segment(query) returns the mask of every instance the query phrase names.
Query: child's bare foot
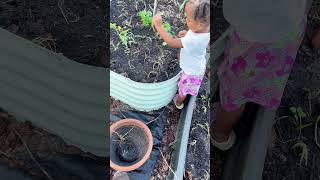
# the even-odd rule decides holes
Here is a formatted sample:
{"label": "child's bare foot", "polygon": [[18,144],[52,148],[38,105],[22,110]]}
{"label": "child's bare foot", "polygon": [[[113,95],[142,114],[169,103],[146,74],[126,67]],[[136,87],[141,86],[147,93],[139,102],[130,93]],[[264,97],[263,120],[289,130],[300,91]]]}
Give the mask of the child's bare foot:
{"label": "child's bare foot", "polygon": [[320,48],[320,26],[315,33],[312,38],[312,44],[314,48]]}
{"label": "child's bare foot", "polygon": [[230,149],[234,144],[236,140],[236,136],[234,132],[232,130],[231,133],[227,135],[225,134],[220,134],[213,132],[211,135],[211,140],[210,140],[212,145],[217,148],[223,151]]}
{"label": "child's bare foot", "polygon": [[184,103],[183,103],[185,99],[185,97],[181,97],[177,94],[174,98],[173,100],[175,105],[178,109],[183,109],[184,105]]}

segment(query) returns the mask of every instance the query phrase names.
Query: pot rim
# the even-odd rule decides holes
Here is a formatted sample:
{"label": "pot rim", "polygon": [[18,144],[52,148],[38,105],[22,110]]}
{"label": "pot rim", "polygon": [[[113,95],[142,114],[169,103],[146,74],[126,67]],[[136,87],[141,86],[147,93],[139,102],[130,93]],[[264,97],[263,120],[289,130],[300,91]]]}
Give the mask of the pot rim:
{"label": "pot rim", "polygon": [[136,163],[132,165],[128,166],[121,166],[116,164],[110,159],[110,164],[111,168],[112,168],[119,171],[131,171],[136,169],[143,165],[149,158],[152,151],[153,145],[153,138],[152,134],[150,130],[146,124],[136,119],[128,118],[124,119],[123,119],[116,122],[110,126],[110,140],[112,136],[112,132],[121,127],[129,125],[136,126],[142,129],[144,129],[143,130],[147,136],[148,140],[148,147],[146,152],[142,159]]}

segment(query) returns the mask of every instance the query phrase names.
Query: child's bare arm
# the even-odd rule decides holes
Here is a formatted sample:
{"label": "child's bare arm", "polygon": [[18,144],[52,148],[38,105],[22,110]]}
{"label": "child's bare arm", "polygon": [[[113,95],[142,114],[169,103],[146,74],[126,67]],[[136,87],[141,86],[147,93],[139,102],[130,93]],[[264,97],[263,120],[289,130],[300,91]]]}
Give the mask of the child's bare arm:
{"label": "child's bare arm", "polygon": [[170,33],[166,32],[162,25],[162,19],[160,14],[158,14],[153,17],[153,23],[156,29],[162,38],[167,44],[169,47],[176,48],[183,48],[183,46],[180,38],[175,38],[170,35]]}

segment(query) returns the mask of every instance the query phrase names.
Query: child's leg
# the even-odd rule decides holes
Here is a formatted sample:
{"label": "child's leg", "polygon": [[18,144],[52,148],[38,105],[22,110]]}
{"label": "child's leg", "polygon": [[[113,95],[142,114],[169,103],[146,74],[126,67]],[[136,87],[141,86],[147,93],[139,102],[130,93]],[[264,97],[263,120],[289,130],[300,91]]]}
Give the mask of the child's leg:
{"label": "child's leg", "polygon": [[185,99],[186,99],[186,95],[184,96],[182,96],[178,95],[176,101],[177,106],[181,106]]}
{"label": "child's leg", "polygon": [[242,114],[244,110],[245,106],[245,104],[241,105],[242,106],[238,109],[234,111],[229,112],[225,111],[221,105],[220,103],[216,108],[216,119],[214,124],[212,128],[211,135],[217,142],[223,142],[227,141],[232,130],[234,125],[239,121]]}
{"label": "child's leg", "polygon": [[314,34],[312,38],[312,44],[314,48],[320,48],[320,26]]}

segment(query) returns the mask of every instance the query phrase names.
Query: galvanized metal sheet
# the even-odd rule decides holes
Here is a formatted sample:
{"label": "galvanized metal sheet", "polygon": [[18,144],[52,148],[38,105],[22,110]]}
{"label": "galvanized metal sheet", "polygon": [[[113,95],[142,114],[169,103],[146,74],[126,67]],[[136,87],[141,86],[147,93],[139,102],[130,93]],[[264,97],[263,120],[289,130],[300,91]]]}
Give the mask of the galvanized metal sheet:
{"label": "galvanized metal sheet", "polygon": [[56,54],[4,30],[0,28],[0,90],[0,106],[16,117],[21,121],[28,120],[37,126],[61,137],[67,142],[77,146],[84,150],[100,156],[108,156],[109,129],[106,124],[108,105],[108,82],[109,76],[108,69],[100,68],[81,64],[66,58],[60,54]]}

